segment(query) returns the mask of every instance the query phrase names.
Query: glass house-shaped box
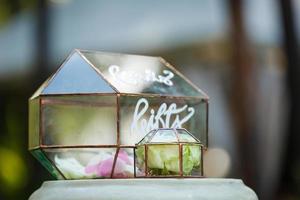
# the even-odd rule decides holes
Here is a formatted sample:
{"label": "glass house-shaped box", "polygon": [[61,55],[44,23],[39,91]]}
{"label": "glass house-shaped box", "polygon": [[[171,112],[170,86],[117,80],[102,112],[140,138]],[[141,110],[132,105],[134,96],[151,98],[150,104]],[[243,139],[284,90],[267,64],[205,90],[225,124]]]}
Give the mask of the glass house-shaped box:
{"label": "glass house-shaped box", "polygon": [[184,128],[190,131],[207,148],[208,110],[208,96],[194,85],[162,58],[156,57],[78,50],[74,50],[55,73],[45,81],[29,100],[29,150],[43,165],[51,174],[60,179],[107,178],[134,178],[134,147],[149,131],[159,128]]}

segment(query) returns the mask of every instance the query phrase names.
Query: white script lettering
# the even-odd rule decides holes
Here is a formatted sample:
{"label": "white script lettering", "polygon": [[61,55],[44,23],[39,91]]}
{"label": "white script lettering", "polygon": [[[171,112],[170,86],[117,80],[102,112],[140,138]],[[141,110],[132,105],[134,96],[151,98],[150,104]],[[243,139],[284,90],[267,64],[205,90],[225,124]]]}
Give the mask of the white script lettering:
{"label": "white script lettering", "polygon": [[127,84],[136,85],[145,82],[157,82],[162,83],[168,86],[173,86],[173,82],[170,80],[175,76],[172,72],[168,70],[164,70],[162,71],[163,75],[158,75],[154,72],[148,69],[143,72],[139,72],[131,70],[123,71],[121,71],[119,66],[115,65],[111,65],[108,70],[111,75],[114,79],[122,82]]}
{"label": "white script lettering", "polygon": [[[150,108],[150,113],[148,112],[149,104],[146,98],[142,98],[138,100],[136,105],[131,126],[131,133],[138,131],[142,134],[147,134],[150,130],[158,128],[182,128],[182,125],[188,121],[195,113],[195,109],[192,107],[188,107],[188,104],[178,108],[177,107],[176,103],[173,103],[168,106],[166,103],[162,103],[156,112],[154,109]],[[188,114],[182,118],[180,118],[180,113],[187,111]],[[146,118],[145,115],[150,115],[150,117]]]}

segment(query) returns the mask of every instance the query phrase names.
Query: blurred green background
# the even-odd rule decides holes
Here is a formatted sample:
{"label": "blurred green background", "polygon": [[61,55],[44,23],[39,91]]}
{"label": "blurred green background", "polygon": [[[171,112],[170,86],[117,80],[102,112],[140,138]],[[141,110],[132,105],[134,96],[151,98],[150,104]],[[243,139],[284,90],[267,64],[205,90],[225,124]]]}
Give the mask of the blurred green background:
{"label": "blurred green background", "polygon": [[300,0],[221,0],[155,1],[139,0],[115,1],[93,0],[86,1],[74,0],[0,0],[0,158],[0,199],[25,199],[45,181],[53,179],[49,174],[27,151],[28,99],[43,81],[58,68],[63,59],[75,48],[161,56],[174,65],[210,96],[210,147],[205,156],[205,172],[207,177],[223,177],[240,178],[257,192],[260,199],[300,199],[300,134],[300,108],[298,104],[300,97],[299,43],[300,39]]}

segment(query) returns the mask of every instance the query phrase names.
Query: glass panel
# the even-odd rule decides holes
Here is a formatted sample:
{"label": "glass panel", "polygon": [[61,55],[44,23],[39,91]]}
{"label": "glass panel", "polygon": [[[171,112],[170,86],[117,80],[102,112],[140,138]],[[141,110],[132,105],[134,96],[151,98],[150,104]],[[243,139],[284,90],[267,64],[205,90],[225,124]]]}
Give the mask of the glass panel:
{"label": "glass panel", "polygon": [[37,98],[29,101],[29,148],[34,148],[38,146],[39,146],[39,129],[40,121],[39,119],[40,115],[39,98]]}
{"label": "glass panel", "polygon": [[42,118],[43,144],[48,145],[109,145],[117,143],[117,107],[116,96],[71,95],[65,96],[42,97]]}
{"label": "glass panel", "polygon": [[118,153],[117,159],[114,170],[114,174],[113,177],[116,178],[130,178],[134,177],[134,148],[121,148]]}
{"label": "glass panel", "polygon": [[140,141],[149,131],[159,128],[184,128],[189,131],[205,145],[207,140],[207,126],[206,103],[198,98],[166,98],[149,96],[125,95],[120,96],[120,143],[127,145],[133,145]]}
{"label": "glass panel", "polygon": [[200,176],[202,175],[202,171],[201,166],[202,168],[202,162],[201,147],[200,145],[196,145],[192,144],[194,145],[182,145],[182,152],[183,158],[182,156],[183,175],[188,176],[192,175],[193,176]]}
{"label": "glass panel", "polygon": [[202,102],[198,104],[197,103],[198,108],[198,112],[195,112],[195,114],[194,119],[195,119],[189,128],[185,127],[184,128],[186,129],[198,139],[203,145],[207,147],[208,145],[208,122],[208,102]]}
{"label": "glass panel", "polygon": [[138,146],[135,150],[135,161],[136,166],[135,171],[136,169],[135,173],[137,177],[143,176],[147,175],[145,173],[145,146]]}
{"label": "glass panel", "polygon": [[175,131],[171,129],[162,129],[164,130],[159,129],[152,138],[150,142],[153,143],[163,143],[174,142],[178,142],[177,136],[175,135]]}
{"label": "glass panel", "polygon": [[202,92],[197,90],[190,84],[176,71],[162,60],[161,58],[157,57],[122,54],[117,54],[100,52],[86,51],[80,51],[97,69],[98,67],[104,76],[116,89],[122,93],[141,93],[162,94],[178,96],[197,96],[206,98],[206,95]]}
{"label": "glass panel", "polygon": [[111,177],[112,168],[116,150],[116,148],[74,148],[70,149],[62,148],[57,149],[45,149],[45,152],[47,155],[67,179],[74,179],[97,178],[106,178]]}
{"label": "glass panel", "polygon": [[185,130],[183,129],[177,129],[176,132],[177,130],[178,137],[180,142],[196,142],[198,141]]}
{"label": "glass panel", "polygon": [[152,144],[154,145],[148,145],[147,158],[147,164],[149,176],[165,176],[180,175],[179,158],[179,145],[158,145]]}
{"label": "glass panel", "polygon": [[103,80],[101,76],[77,53],[74,53],[63,65],[57,72],[53,79],[49,82],[48,86],[43,90],[42,94],[57,94],[84,93],[115,93],[115,91],[111,88],[107,82]]}
{"label": "glass panel", "polygon": [[52,175],[57,179],[64,179],[61,175],[52,164],[40,149],[35,149],[30,151],[33,156],[49,171],[51,175]]}
{"label": "glass panel", "polygon": [[154,134],[155,134],[157,130],[153,130],[151,131],[137,144],[141,145],[147,143],[151,142],[150,141],[150,140]]}

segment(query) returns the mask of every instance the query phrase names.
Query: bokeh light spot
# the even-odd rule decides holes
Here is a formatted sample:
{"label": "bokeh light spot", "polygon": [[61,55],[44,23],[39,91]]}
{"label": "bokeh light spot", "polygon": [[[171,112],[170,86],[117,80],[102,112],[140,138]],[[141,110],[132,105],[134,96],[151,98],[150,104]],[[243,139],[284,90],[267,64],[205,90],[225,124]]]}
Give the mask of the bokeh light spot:
{"label": "bokeh light spot", "polygon": [[20,155],[15,152],[15,151],[5,148],[0,148],[0,182],[2,187],[0,188],[5,192],[12,192],[23,187],[26,184],[27,180],[26,166]]}
{"label": "bokeh light spot", "polygon": [[206,177],[213,177],[218,178],[227,177],[225,176],[229,173],[231,165],[231,159],[227,151],[223,149],[219,148],[209,148],[206,152],[204,158],[204,172]]}

